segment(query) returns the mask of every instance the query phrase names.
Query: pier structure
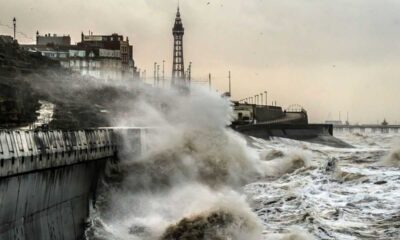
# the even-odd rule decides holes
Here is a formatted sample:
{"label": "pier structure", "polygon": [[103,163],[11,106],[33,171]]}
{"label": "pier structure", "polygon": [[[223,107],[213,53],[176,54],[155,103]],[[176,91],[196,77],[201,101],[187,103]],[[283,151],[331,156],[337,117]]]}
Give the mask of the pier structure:
{"label": "pier structure", "polygon": [[337,132],[352,132],[371,133],[398,133],[400,128],[400,125],[387,125],[371,124],[367,124],[365,125],[334,125],[334,131]]}

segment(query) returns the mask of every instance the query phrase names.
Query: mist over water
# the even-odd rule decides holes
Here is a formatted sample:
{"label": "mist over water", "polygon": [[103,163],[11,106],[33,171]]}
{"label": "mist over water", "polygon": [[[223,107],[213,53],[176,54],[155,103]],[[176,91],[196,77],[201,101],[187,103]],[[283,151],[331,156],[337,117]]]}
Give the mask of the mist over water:
{"label": "mist over water", "polygon": [[246,140],[228,128],[232,112],[230,100],[221,98],[217,93],[201,88],[192,88],[190,95],[180,94],[172,89],[147,89],[143,87],[143,94],[133,102],[126,103],[120,116],[114,116],[111,120],[114,126],[142,126],[151,127],[146,133],[144,141],[148,149],[139,157],[128,156],[120,162],[122,167],[117,171],[121,178],[107,183],[108,187],[98,202],[96,225],[101,227],[93,227],[87,233],[95,239],[249,239],[260,239],[262,232],[261,223],[247,203],[246,196],[241,193],[241,186],[265,175],[261,163],[258,158],[258,153],[247,147]]}
{"label": "mist over water", "polygon": [[[117,168],[111,170],[104,181],[91,218],[91,224],[86,233],[88,239],[235,239],[239,240],[252,239],[290,240],[321,239],[398,239],[399,219],[400,176],[396,143],[397,135],[357,134],[340,134],[340,138],[354,145],[355,149],[343,149],[279,138],[270,141],[242,136],[226,127],[230,122],[232,111],[230,102],[217,94],[201,88],[193,88],[190,95],[181,95],[173,90],[160,89],[139,86],[136,96],[125,100],[109,120],[115,126],[125,126],[150,127],[142,139],[147,149],[141,156],[125,156]],[[127,140],[126,147],[128,153],[131,146]]]}

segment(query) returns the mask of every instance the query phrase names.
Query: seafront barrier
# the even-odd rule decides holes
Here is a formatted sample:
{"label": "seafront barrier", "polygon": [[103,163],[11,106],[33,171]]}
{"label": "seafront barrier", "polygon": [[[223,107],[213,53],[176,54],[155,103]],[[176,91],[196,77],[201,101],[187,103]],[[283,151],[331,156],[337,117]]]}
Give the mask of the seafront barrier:
{"label": "seafront barrier", "polygon": [[133,144],[129,151],[140,151],[142,129],[95,129],[75,131],[14,131],[0,130],[0,239],[4,240],[59,239],[82,239],[85,228],[85,222],[89,214],[89,206],[95,199],[98,181],[103,175],[108,164],[115,164],[118,159],[119,150],[123,140],[129,135],[129,144]]}

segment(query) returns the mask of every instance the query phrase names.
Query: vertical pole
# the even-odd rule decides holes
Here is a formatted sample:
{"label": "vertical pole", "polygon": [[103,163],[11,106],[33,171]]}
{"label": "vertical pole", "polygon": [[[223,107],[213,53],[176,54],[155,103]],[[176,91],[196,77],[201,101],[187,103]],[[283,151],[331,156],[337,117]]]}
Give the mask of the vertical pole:
{"label": "vertical pole", "polygon": [[265,95],[265,102],[266,106],[268,106],[267,95],[267,91],[264,91]]}
{"label": "vertical pole", "polygon": [[164,89],[165,86],[165,60],[163,60],[162,71],[162,85]]}
{"label": "vertical pole", "polygon": [[16,19],[14,16],[13,20],[14,32],[14,40],[16,40]]}
{"label": "vertical pole", "polygon": [[210,72],[208,77],[209,79],[208,78],[209,81],[209,89],[211,92],[211,74]]}
{"label": "vertical pole", "polygon": [[156,85],[156,74],[157,62],[154,62],[154,88]]}
{"label": "vertical pole", "polygon": [[231,91],[231,72],[230,70],[228,75],[229,81],[229,96],[231,97],[232,96]]}
{"label": "vertical pole", "polygon": [[160,73],[159,75],[160,65],[157,65],[157,86],[159,86],[160,76],[159,78]]}
{"label": "vertical pole", "polygon": [[260,105],[263,105],[263,93],[260,93],[261,98],[260,101]]}
{"label": "vertical pole", "polygon": [[190,62],[189,64],[189,68],[188,72],[189,70],[188,75],[188,84],[190,87],[191,79],[191,70],[192,62]]}

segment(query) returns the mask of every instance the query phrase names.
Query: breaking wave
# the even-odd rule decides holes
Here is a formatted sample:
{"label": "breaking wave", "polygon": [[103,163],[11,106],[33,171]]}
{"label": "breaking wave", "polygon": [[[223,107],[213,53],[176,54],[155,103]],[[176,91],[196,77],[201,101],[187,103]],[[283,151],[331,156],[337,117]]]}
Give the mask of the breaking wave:
{"label": "breaking wave", "polygon": [[[110,239],[247,239],[259,240],[262,236],[262,228],[259,220],[246,202],[246,197],[239,191],[242,186],[265,176],[263,162],[259,160],[259,154],[247,146],[246,140],[236,133],[226,127],[230,120],[232,112],[230,102],[214,92],[193,88],[190,95],[181,95],[171,90],[157,91],[151,90],[140,99],[136,99],[130,111],[125,105],[121,122],[113,122],[117,126],[141,126],[145,123],[149,126],[156,126],[146,132],[144,141],[148,143],[146,150],[140,157],[125,155],[117,168],[110,171],[114,177],[109,176],[103,187],[102,200],[97,201],[95,216],[99,216],[87,231],[88,238],[97,239],[101,236]],[[130,153],[130,143],[127,137],[125,144],[126,148],[124,152]],[[217,222],[218,228],[212,224]]]}
{"label": "breaking wave", "polygon": [[[298,150],[296,151],[291,151],[286,154],[280,151],[272,150],[265,156],[265,160],[263,163],[264,172],[265,176],[274,177],[278,177],[284,174],[291,173],[299,169],[311,167],[311,163],[310,156],[308,156],[306,152]],[[271,155],[273,157],[271,160]]]}
{"label": "breaking wave", "polygon": [[231,117],[232,111],[229,101],[212,92],[195,88],[190,95],[180,95],[171,90],[160,91],[143,89],[144,94],[124,106],[121,116],[113,116],[114,126],[152,126],[142,137],[146,151],[140,156],[129,155],[131,144],[128,137],[125,142],[127,155],[123,155],[119,164],[110,168],[101,188],[87,233],[87,238],[94,240],[161,240],[177,239],[292,240],[331,239],[355,240],[360,239],[398,239],[399,218],[398,211],[400,207],[398,196],[400,181],[398,147],[391,150],[388,146],[396,136],[364,134],[343,134],[339,138],[352,144],[354,148],[341,149],[292,140],[275,138],[270,141],[242,136],[226,127]]}
{"label": "breaking wave", "polygon": [[397,144],[397,146],[392,148],[392,149],[389,153],[389,154],[384,157],[381,162],[383,164],[381,165],[392,167],[400,167],[400,148]]}

